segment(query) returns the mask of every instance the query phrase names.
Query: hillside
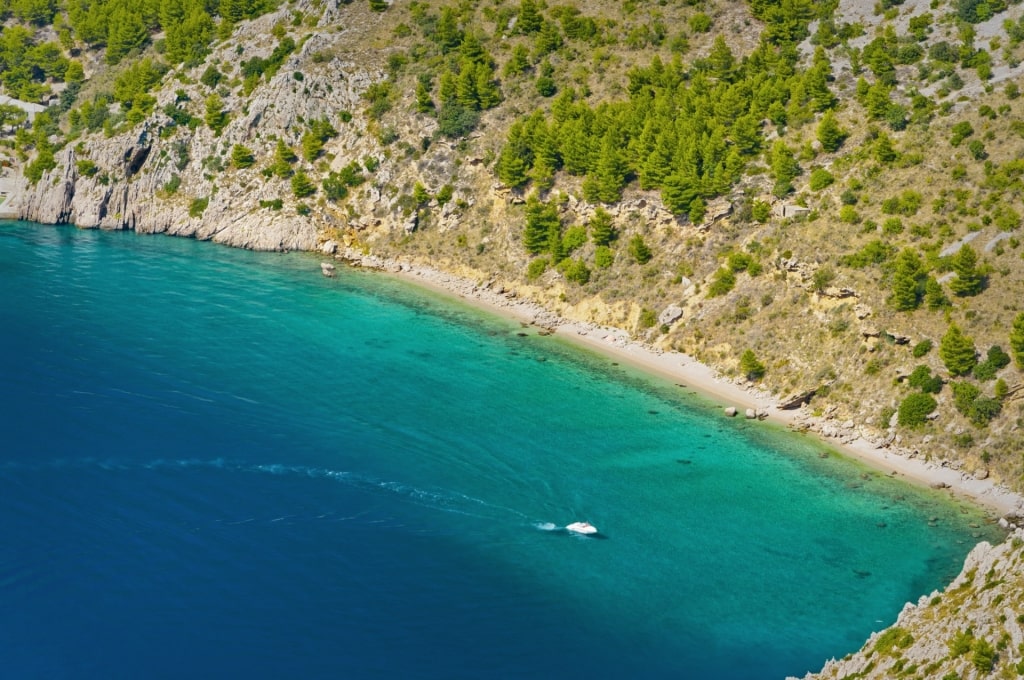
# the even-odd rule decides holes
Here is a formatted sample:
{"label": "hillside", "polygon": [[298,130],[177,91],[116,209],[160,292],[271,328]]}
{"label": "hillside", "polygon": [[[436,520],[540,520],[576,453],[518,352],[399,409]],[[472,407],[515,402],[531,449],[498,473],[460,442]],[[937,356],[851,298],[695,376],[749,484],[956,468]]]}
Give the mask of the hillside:
{"label": "hillside", "polygon": [[318,0],[233,0],[67,1],[4,0],[0,5],[0,82],[9,97],[51,105],[28,122],[22,111],[0,104],[1,155],[12,194],[3,207],[31,221],[182,235],[263,250],[323,250],[354,261],[367,254],[430,265],[536,301],[563,317],[617,326],[656,347],[684,351],[738,381],[765,388],[784,402],[832,420],[825,430],[844,440],[857,438],[1024,491],[1024,324],[1022,256],[1024,5],[1002,0],[882,0],[878,3],[730,1],[553,3],[501,0],[489,4]]}

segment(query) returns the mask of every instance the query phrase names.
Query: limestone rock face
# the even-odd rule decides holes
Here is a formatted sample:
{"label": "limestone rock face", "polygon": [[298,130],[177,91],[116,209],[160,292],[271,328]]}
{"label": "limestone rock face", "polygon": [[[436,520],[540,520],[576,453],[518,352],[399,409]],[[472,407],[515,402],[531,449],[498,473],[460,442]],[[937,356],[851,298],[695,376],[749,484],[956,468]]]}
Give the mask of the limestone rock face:
{"label": "limestone rock face", "polygon": [[[239,88],[220,92],[230,119],[218,137],[207,125],[179,126],[162,111],[167,105],[180,107],[202,121],[204,100],[210,91],[197,82],[205,65],[183,73],[189,86],[173,80],[156,95],[154,113],[142,123],[110,138],[93,133],[56,153],[57,167],[20,192],[16,206],[19,218],[50,224],[72,223],[83,228],[129,229],[144,233],[168,233],[258,250],[316,250],[320,232],[346,223],[328,210],[314,210],[295,199],[289,181],[259,173],[272,160],[277,137],[298,150],[309,121],[326,118],[340,133],[325,148],[324,158],[333,158],[329,169],[336,170],[359,158],[384,158],[375,136],[367,134],[367,120],[356,114],[346,124],[339,123],[339,111],[359,112],[366,106],[361,97],[368,87],[384,77],[384,71],[370,59],[360,62],[339,56],[338,43],[358,39],[359,26],[342,21],[344,6],[336,2],[320,3],[301,0],[251,22],[243,22],[231,39],[221,44],[211,59],[226,66],[255,56],[268,57],[278,42],[270,30],[297,8],[319,13],[321,24],[333,28],[310,35],[267,83],[262,83],[247,97]],[[231,149],[237,143],[252,149],[256,162],[247,170],[230,167]],[[369,191],[358,212],[372,212],[365,202],[381,198]],[[390,179],[394,170],[383,162],[377,176]],[[79,169],[79,161],[90,161],[93,167],[84,175]],[[260,206],[278,199],[285,205],[278,209]]]}
{"label": "limestone rock face", "polygon": [[962,678],[990,677],[982,669],[987,663],[988,649],[992,651],[991,677],[1017,677],[1016,667],[1024,657],[1024,619],[1019,618],[1021,607],[1020,594],[1024,585],[1024,530],[1018,529],[999,545],[982,542],[967,556],[962,572],[943,592],[935,592],[905,605],[893,627],[872,635],[861,650],[840,660],[830,660],[820,673],[806,675],[804,680],[835,679],[853,677],[872,679],[902,677],[899,671],[914,665],[923,674],[918,677],[940,678],[953,674]]}

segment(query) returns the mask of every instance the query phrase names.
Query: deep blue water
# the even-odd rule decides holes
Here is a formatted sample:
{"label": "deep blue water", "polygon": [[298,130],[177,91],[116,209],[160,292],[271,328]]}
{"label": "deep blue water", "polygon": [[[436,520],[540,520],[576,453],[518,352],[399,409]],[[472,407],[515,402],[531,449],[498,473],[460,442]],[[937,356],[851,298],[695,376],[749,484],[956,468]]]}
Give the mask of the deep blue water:
{"label": "deep blue water", "polygon": [[[859,647],[870,632],[892,622],[902,605],[951,579],[974,542],[997,535],[981,514],[930,491],[911,488],[824,451],[817,443],[753,423],[725,420],[716,406],[550,338],[379,275],[345,271],[328,281],[311,256],[250,253],[182,239],[2,223],[0,238],[0,676],[16,678],[515,678],[776,678],[805,672]],[[600,527],[604,541],[545,529],[581,518]]]}

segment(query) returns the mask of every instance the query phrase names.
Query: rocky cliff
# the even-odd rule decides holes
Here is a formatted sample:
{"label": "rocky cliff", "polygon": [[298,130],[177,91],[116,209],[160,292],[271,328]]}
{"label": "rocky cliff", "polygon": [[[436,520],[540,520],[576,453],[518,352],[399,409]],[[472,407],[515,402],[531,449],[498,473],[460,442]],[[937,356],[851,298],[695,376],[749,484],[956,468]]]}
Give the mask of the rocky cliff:
{"label": "rocky cliff", "polygon": [[861,650],[840,660],[829,661],[820,673],[806,675],[805,680],[819,680],[907,678],[965,680],[990,677],[1013,678],[1024,674],[1024,532],[1018,529],[1004,542],[995,546],[982,542],[968,555],[962,573],[942,592],[937,591],[905,606],[893,627],[872,635]]}
{"label": "rocky cliff", "polygon": [[[307,31],[299,49],[295,50],[272,78],[248,96],[235,89],[220,88],[229,123],[218,133],[206,125],[178,125],[162,111],[170,104],[202,116],[201,105],[209,90],[198,82],[205,65],[177,71],[175,79],[156,93],[156,112],[139,125],[113,136],[87,135],[80,143],[66,145],[56,156],[57,167],[18,197],[21,218],[46,223],[72,223],[82,228],[130,229],[143,233],[169,233],[259,250],[314,250],[320,234],[339,223],[329,211],[317,210],[305,215],[298,213],[286,180],[229,168],[228,153],[235,144],[245,144],[261,163],[272,156],[277,138],[297,146],[308,122],[321,117],[336,120],[339,111],[359,111],[362,107],[361,95],[370,84],[383,78],[383,71],[374,67],[373,52],[356,61],[346,48],[360,43],[359,29],[338,26],[342,5],[328,3],[319,14],[324,32]],[[273,25],[289,20],[295,10],[312,12],[314,3],[306,0],[243,24],[209,59],[231,73],[243,58],[268,57],[274,49]],[[390,163],[368,131],[365,117],[357,116],[342,128],[327,150],[332,154],[331,169],[338,169],[351,160],[372,156],[382,161],[376,182],[384,185],[393,179],[397,164]],[[261,208],[259,203],[280,197],[287,199],[288,209]],[[372,190],[363,197],[367,206],[379,202],[379,194]],[[197,198],[207,203],[201,211],[192,206]],[[81,170],[83,161],[89,161],[87,176]]]}

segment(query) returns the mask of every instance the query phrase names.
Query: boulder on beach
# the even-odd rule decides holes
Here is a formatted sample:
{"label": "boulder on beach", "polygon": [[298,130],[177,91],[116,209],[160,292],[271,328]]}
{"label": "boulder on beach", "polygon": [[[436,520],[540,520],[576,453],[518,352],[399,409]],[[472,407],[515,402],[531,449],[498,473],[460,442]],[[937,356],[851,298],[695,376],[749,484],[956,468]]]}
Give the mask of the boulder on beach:
{"label": "boulder on beach", "polygon": [[724,409],[724,414],[728,417],[733,417],[737,415],[737,408],[733,406],[729,406]]}

